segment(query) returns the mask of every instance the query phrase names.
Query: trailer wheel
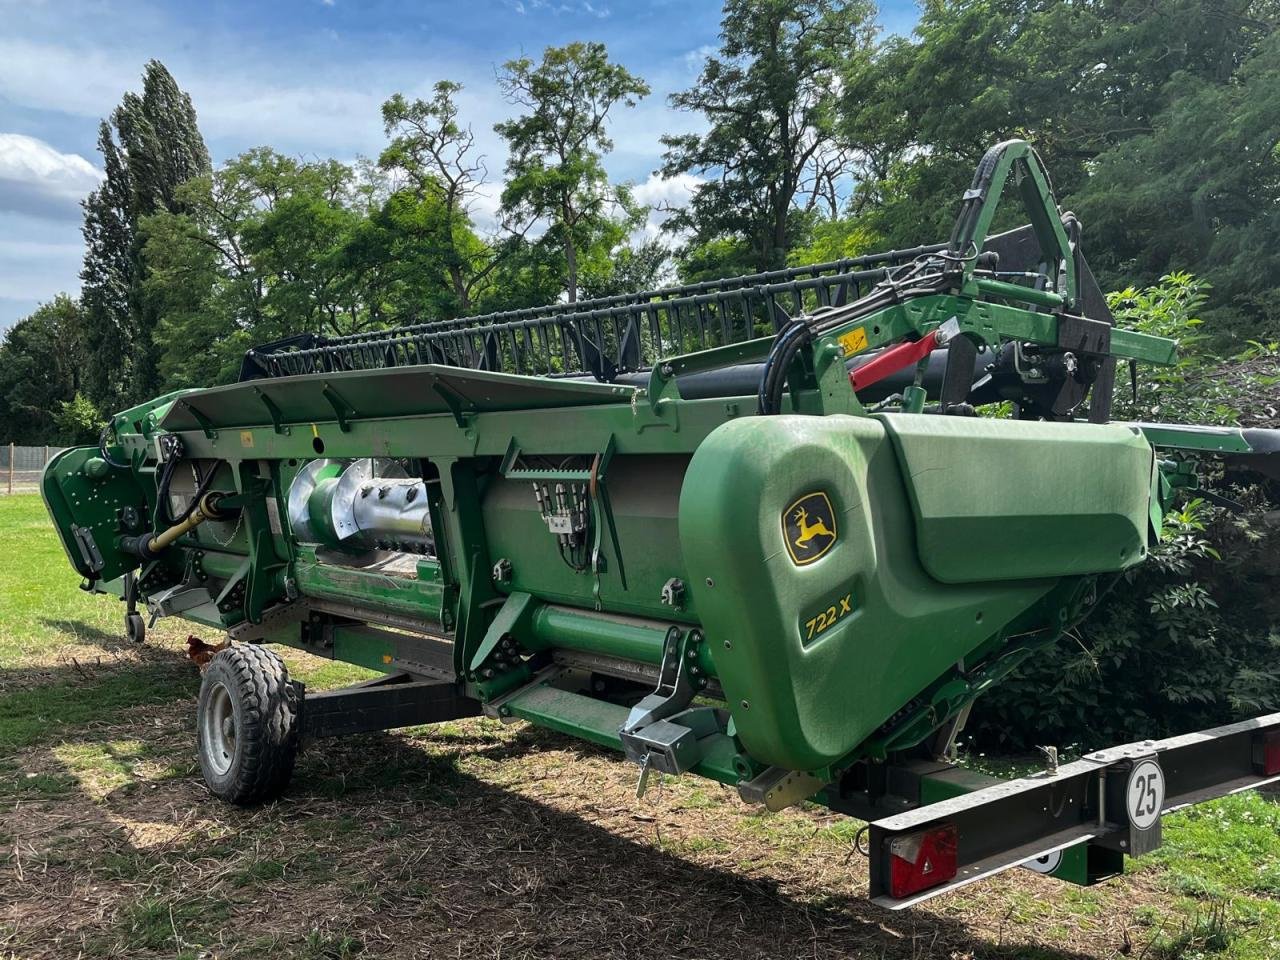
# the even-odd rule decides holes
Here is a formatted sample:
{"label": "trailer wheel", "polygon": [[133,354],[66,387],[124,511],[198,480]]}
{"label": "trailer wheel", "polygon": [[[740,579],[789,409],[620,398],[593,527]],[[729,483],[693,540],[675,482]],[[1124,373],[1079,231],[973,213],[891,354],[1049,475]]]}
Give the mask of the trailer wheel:
{"label": "trailer wheel", "polygon": [[136,644],[140,644],[144,642],[146,637],[146,628],[144,620],[141,614],[136,612],[132,612],[125,615],[125,630],[127,639],[131,642]]}
{"label": "trailer wheel", "polygon": [[251,805],[279,797],[292,776],[298,748],[297,698],[284,662],[269,650],[254,645],[236,644],[212,657],[204,674],[197,706],[198,754],[203,777],[210,790],[219,798],[240,805]]}

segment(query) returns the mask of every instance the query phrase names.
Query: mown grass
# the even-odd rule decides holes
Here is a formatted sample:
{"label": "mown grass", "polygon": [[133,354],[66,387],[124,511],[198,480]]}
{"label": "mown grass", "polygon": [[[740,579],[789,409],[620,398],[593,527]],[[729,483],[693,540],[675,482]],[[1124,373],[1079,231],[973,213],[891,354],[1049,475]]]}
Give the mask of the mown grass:
{"label": "mown grass", "polygon": [[[1014,872],[893,918],[861,903],[866,868],[853,851],[860,824],[812,806],[771,815],[742,805],[731,790],[694,778],[665,779],[638,805],[631,795],[635,773],[605,752],[541,731],[472,720],[330,743],[304,755],[291,796],[272,806],[244,812],[213,802],[203,791],[192,752],[191,713],[200,675],[181,655],[184,625],[163,622],[142,649],[122,640],[118,602],[81,593],[36,496],[0,498],[0,957],[350,958],[372,956],[724,956],[980,957],[1056,960],[1125,955],[1161,960],[1280,958],[1280,808],[1272,797],[1244,793],[1167,818],[1164,847],[1109,884],[1083,890]],[[368,676],[364,670],[288,653],[291,671],[316,689]],[[1000,758],[975,758],[975,765],[1001,774],[1019,769]],[[85,910],[87,890],[103,905]]]}

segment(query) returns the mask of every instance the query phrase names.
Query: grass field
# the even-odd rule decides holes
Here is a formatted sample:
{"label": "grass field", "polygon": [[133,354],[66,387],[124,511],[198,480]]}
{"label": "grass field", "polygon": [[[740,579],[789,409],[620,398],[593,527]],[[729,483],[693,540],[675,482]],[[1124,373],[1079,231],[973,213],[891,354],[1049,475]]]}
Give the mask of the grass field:
{"label": "grass field", "polygon": [[[633,799],[635,770],[604,751],[534,729],[478,720],[322,743],[304,753],[287,797],[274,805],[242,811],[213,800],[203,788],[193,753],[193,708],[199,673],[182,655],[183,625],[162,623],[141,648],[122,641],[118,602],[82,594],[35,496],[0,497],[0,959],[103,957],[178,958],[529,957],[696,957],[1021,958],[1051,960],[1096,956],[1280,958],[1280,804],[1249,793],[1167,819],[1165,847],[1110,884],[1082,890],[1018,870],[898,915],[865,904],[866,865],[852,845],[858,824],[810,808],[764,815],[714,783],[669,778],[640,801]],[[290,670],[314,688],[349,682],[360,671],[291,653]]]}

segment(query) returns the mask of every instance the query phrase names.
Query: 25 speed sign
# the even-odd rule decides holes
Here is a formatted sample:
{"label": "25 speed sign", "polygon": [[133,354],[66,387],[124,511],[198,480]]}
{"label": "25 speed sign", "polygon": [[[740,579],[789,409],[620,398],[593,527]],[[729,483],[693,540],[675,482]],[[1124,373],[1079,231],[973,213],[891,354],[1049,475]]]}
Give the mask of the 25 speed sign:
{"label": "25 speed sign", "polygon": [[1128,818],[1133,827],[1140,830],[1147,830],[1157,822],[1163,809],[1165,798],[1165,780],[1162,769],[1154,759],[1145,759],[1134,765],[1129,775],[1126,793]]}

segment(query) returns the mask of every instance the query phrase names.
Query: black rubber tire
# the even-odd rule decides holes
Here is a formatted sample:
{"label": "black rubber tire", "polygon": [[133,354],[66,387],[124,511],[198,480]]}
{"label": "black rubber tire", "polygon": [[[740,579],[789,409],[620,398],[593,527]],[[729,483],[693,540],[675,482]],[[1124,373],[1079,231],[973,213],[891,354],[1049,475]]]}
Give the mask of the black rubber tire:
{"label": "black rubber tire", "polygon": [[[197,750],[204,781],[216,796],[231,803],[247,806],[275,799],[285,790],[292,776],[298,750],[298,699],[284,663],[276,654],[262,647],[237,643],[213,656],[204,673],[197,708]],[[232,728],[228,737],[224,726],[229,716]]]}
{"label": "black rubber tire", "polygon": [[140,644],[144,642],[146,637],[146,627],[144,619],[140,613],[134,612],[125,614],[125,631],[127,639],[131,642],[136,644]]}

